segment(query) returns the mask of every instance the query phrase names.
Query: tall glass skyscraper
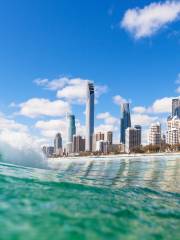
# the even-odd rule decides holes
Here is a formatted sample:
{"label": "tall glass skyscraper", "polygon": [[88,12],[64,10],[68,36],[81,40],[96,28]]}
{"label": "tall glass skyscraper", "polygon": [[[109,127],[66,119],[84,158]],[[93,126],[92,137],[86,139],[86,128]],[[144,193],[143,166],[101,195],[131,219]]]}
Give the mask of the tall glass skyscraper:
{"label": "tall glass skyscraper", "polygon": [[85,146],[86,151],[92,151],[92,142],[94,130],[94,87],[93,83],[88,82],[87,84],[86,95],[87,99],[86,100],[86,148]]}
{"label": "tall glass skyscraper", "polygon": [[61,133],[57,133],[54,140],[54,150],[55,154],[59,153],[60,151],[61,149],[62,151],[62,138]]}
{"label": "tall glass skyscraper", "polygon": [[123,103],[121,107],[122,115],[120,123],[121,124],[120,129],[120,142],[124,144],[125,144],[125,132],[128,127],[131,127],[131,121],[130,112],[129,103]]}
{"label": "tall glass skyscraper", "polygon": [[172,99],[172,117],[177,116],[179,119],[180,117],[180,99],[178,98],[174,98],[176,99]]}
{"label": "tall glass skyscraper", "polygon": [[70,152],[68,153],[72,152],[73,134],[74,136],[76,133],[75,117],[74,115],[68,114],[67,115],[67,152]]}

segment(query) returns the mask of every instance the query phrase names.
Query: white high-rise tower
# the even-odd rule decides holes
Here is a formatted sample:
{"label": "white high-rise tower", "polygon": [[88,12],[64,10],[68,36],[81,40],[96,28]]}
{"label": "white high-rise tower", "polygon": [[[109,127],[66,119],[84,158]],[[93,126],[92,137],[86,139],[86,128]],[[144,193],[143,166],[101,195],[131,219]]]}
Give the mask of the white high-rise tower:
{"label": "white high-rise tower", "polygon": [[86,95],[87,99],[86,100],[86,141],[85,150],[88,151],[92,151],[92,142],[94,130],[94,87],[93,83],[88,82],[87,84]]}

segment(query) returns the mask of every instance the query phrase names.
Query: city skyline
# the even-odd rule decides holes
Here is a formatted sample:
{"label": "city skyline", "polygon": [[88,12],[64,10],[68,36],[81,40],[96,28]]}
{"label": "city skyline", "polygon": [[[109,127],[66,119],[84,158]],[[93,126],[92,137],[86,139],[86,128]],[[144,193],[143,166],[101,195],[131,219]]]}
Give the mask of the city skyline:
{"label": "city skyline", "polygon": [[[20,0],[19,9],[14,2],[9,0],[2,4],[1,12],[2,22],[7,22],[7,26],[0,25],[1,36],[0,43],[1,49],[0,62],[1,66],[0,77],[1,81],[0,96],[0,145],[7,144],[15,148],[22,148],[28,145],[36,147],[46,144],[51,144],[57,132],[61,132],[63,140],[66,143],[66,112],[76,115],[77,135],[86,136],[85,123],[85,88],[87,80],[93,82],[95,86],[95,124],[94,128],[95,132],[104,131],[113,131],[114,142],[119,142],[120,110],[120,105],[126,101],[130,102],[132,126],[141,124],[143,134],[142,139],[143,143],[147,142],[147,131],[152,122],[161,121],[162,131],[166,130],[166,120],[171,111],[171,99],[179,96],[180,88],[180,63],[179,24],[180,4],[176,1],[165,1],[161,3],[147,0],[142,2],[128,1],[113,2],[105,1],[101,4],[94,1],[85,3],[79,0],[76,4],[72,1],[57,1],[44,3],[40,0],[26,4]],[[153,19],[149,18],[147,23],[141,22],[141,18],[158,10],[162,14],[165,6],[167,10],[167,18],[162,22],[160,13],[157,18],[155,31],[152,25]],[[130,13],[134,13],[139,22],[139,27],[135,24],[128,25],[128,19],[132,17]],[[172,13],[172,18],[168,17],[170,9]],[[55,18],[53,13],[57,13]]]}
{"label": "city skyline", "polygon": [[128,102],[123,102],[121,105],[120,132],[120,136],[119,143],[113,143],[113,131],[99,132],[94,132],[94,100],[95,96],[94,91],[94,86],[91,82],[87,82],[86,87],[86,136],[76,135],[75,115],[67,114],[67,141],[65,146],[62,146],[62,139],[60,133],[56,134],[54,141],[54,146],[43,146],[42,150],[46,157],[79,156],[97,155],[101,154],[105,155],[110,154],[134,153],[157,152],[162,152],[179,151],[180,141],[180,99],[176,98],[172,99],[171,104],[171,115],[167,117],[166,132],[163,133],[161,129],[161,122],[152,123],[150,124],[147,136],[147,140],[148,144],[144,145],[142,141],[142,125],[137,125],[131,126],[131,120],[130,107]]}

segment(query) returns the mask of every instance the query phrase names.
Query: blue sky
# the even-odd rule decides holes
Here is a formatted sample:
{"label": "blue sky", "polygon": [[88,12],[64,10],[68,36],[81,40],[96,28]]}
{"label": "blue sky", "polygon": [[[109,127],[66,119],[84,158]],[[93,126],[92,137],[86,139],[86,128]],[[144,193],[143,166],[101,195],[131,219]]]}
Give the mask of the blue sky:
{"label": "blue sky", "polygon": [[[33,0],[29,1],[17,0],[0,0],[0,84],[0,110],[1,114],[0,127],[2,138],[11,133],[20,133],[27,134],[43,141],[49,141],[57,130],[65,133],[65,123],[64,116],[66,107],[76,115],[79,133],[84,134],[85,107],[82,92],[78,93],[85,80],[93,80],[97,86],[98,96],[96,107],[96,126],[97,130],[113,129],[118,139],[120,109],[119,105],[125,99],[130,99],[132,112],[133,122],[143,124],[145,131],[151,122],[162,119],[163,125],[170,110],[170,101],[172,96],[179,96],[178,83],[174,83],[180,78],[180,1],[172,1],[120,0],[87,1],[81,0],[52,0]],[[62,87],[57,86],[52,90],[48,85],[54,80],[59,83],[65,82]],[[74,86],[74,98],[70,97],[70,91]],[[4,129],[8,130],[4,136]],[[61,108],[59,114],[57,108]]]}

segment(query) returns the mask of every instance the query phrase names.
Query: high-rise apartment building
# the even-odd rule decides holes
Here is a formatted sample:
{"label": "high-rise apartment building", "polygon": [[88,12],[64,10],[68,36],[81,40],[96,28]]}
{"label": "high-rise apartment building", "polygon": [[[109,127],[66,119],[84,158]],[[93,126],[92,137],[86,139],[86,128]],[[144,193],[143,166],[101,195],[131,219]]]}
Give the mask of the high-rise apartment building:
{"label": "high-rise apartment building", "polygon": [[98,140],[96,143],[96,151],[97,151],[101,153],[106,154],[108,153],[108,142],[103,140]]}
{"label": "high-rise apartment building", "polygon": [[81,137],[83,136],[78,136],[74,135],[73,138],[73,150],[72,148],[73,153],[78,153],[86,151],[85,150],[85,139]]}
{"label": "high-rise apartment building", "polygon": [[92,151],[93,138],[94,128],[94,98],[95,96],[94,87],[93,83],[88,82],[87,84],[86,95],[86,137],[85,150],[88,151]]}
{"label": "high-rise apartment building", "polygon": [[179,119],[176,115],[175,117],[169,118],[168,117],[167,124],[167,143],[171,145],[175,145],[180,144],[180,117]]}
{"label": "high-rise apartment building", "polygon": [[54,153],[57,155],[61,155],[62,151],[62,138],[61,133],[57,133],[54,140]]}
{"label": "high-rise apartment building", "polygon": [[112,145],[113,143],[113,132],[112,131],[108,131],[106,137],[108,139],[106,139],[109,145]]}
{"label": "high-rise apartment building", "polygon": [[123,103],[121,107],[122,115],[120,123],[121,124],[120,133],[120,142],[124,144],[125,144],[125,132],[128,127],[131,127],[131,123],[130,110],[129,103]]}
{"label": "high-rise apartment building", "polygon": [[141,127],[138,125],[133,128],[131,127],[132,128],[128,128],[126,129],[125,144],[125,151],[128,153],[132,151],[133,149],[138,148],[141,146]]}
{"label": "high-rise apartment building", "polygon": [[149,132],[148,141],[149,145],[160,145],[161,143],[161,124],[159,122],[151,124],[151,126],[149,130]]}
{"label": "high-rise apartment building", "polygon": [[96,138],[96,141],[104,140],[105,138],[104,133],[100,132],[99,132],[95,134]]}
{"label": "high-rise apartment building", "polygon": [[72,151],[73,135],[77,134],[76,133],[75,117],[75,116],[71,114],[67,114],[67,153],[71,153]]}
{"label": "high-rise apartment building", "polygon": [[92,151],[95,151],[93,152],[97,151],[97,142],[100,141],[104,141],[105,139],[105,134],[101,132],[97,132],[99,133],[94,133],[93,136],[92,147]]}

